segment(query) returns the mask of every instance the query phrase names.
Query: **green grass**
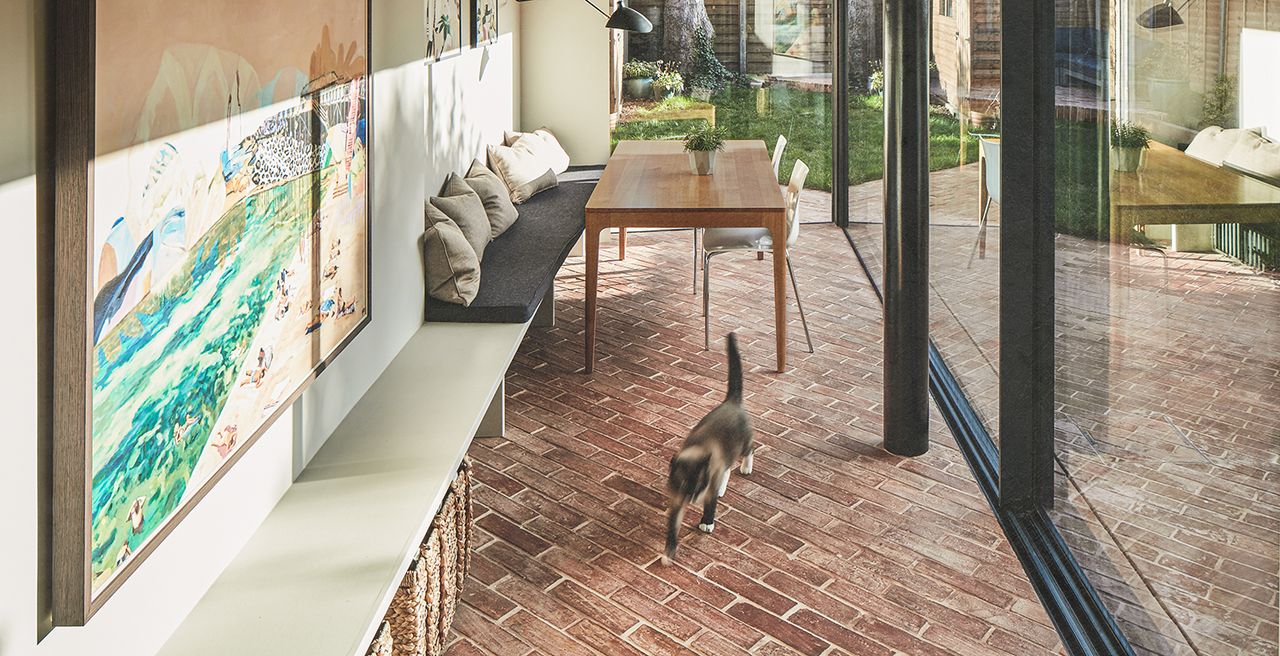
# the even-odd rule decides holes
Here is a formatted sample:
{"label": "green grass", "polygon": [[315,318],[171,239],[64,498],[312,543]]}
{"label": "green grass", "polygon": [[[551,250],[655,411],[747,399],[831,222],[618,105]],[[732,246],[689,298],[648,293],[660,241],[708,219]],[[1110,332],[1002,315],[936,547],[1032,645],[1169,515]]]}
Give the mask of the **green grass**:
{"label": "green grass", "polygon": [[[755,89],[734,87],[716,94],[710,99],[717,109],[717,125],[726,128],[730,139],[762,139],[772,148],[779,134],[786,136],[788,144],[781,167],[781,178],[787,179],[795,159],[802,159],[811,167],[806,187],[830,191],[832,184],[831,153],[831,106],[829,94],[782,87]],[[878,95],[852,98],[849,110],[849,177],[851,185],[881,179],[883,175],[883,119],[881,99]],[[930,115],[930,170],[942,170],[959,164],[960,126],[955,118],[935,113]],[[624,140],[680,139],[697,124],[698,120],[674,121],[639,120],[620,124],[613,134],[613,143]],[[697,101],[678,96],[636,113],[640,114],[686,108]],[[969,136],[965,162],[977,161],[977,139]]]}

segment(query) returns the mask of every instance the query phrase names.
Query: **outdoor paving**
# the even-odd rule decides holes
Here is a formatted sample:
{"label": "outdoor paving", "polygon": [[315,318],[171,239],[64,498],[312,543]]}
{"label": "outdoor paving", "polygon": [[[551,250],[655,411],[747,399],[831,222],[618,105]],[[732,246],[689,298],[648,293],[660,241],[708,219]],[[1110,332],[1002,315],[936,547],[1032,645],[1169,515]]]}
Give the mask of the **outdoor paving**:
{"label": "outdoor paving", "polygon": [[[1255,273],[1220,255],[1113,248],[1107,245],[1061,234],[1057,240],[1057,459],[1060,470],[1054,514],[1058,525],[1140,654],[1276,655],[1280,553],[1280,292],[1280,279]],[[998,410],[998,228],[989,231],[986,258],[967,263],[976,228],[976,167],[968,166],[931,175],[933,229],[931,233],[931,334],[993,434]],[[880,184],[872,183],[852,189],[856,220],[879,221]],[[881,225],[865,224],[851,228],[861,251],[879,276]],[[825,212],[822,194],[810,194],[811,215]]]}
{"label": "outdoor paving", "polygon": [[[553,329],[531,328],[507,377],[507,436],[475,441],[477,544],[449,654],[674,654],[1037,655],[1064,651],[942,420],[933,414],[930,452],[911,460],[881,450],[882,358],[880,308],[841,231],[829,224],[804,227],[793,257],[817,352],[806,353],[798,314],[790,312],[790,369],[776,374],[770,293],[771,267],[749,255],[718,257],[712,271],[713,350],[704,353],[700,299],[690,292],[689,232],[639,232],[628,237],[627,261],[602,260],[596,373],[582,374],[583,264],[572,257],[557,280],[558,322]],[[697,534],[690,512],[674,566],[662,567],[664,485],[669,461],[691,426],[724,397],[723,336],[737,330],[746,366],[746,404],[754,418],[759,448],[753,475],[732,477],[713,535]]]}

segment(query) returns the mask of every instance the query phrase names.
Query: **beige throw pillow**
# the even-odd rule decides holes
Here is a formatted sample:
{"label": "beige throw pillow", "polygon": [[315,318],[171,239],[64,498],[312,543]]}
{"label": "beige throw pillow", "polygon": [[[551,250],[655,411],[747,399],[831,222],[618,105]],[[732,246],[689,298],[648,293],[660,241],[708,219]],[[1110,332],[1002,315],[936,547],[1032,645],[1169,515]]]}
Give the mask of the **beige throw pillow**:
{"label": "beige throw pillow", "polygon": [[1226,157],[1224,163],[1232,167],[1246,171],[1264,179],[1273,184],[1280,186],[1280,143],[1272,143],[1261,137],[1238,141]]}
{"label": "beige throw pillow", "polygon": [[466,184],[480,197],[488,216],[491,238],[496,238],[508,229],[518,218],[518,212],[512,202],[509,192],[501,178],[488,169],[481,161],[475,160],[470,168],[465,179]]}
{"label": "beige throw pillow", "polygon": [[1263,139],[1256,129],[1225,129],[1215,126],[1209,126],[1199,132],[1186,149],[1185,153],[1191,156],[1216,166],[1221,166],[1238,143],[1253,143]]}
{"label": "beige throw pillow", "polygon": [[570,164],[570,157],[560,144],[552,132],[544,127],[531,132],[505,132],[504,145],[511,147],[522,140],[531,151],[558,175],[565,172]]}
{"label": "beige throw pillow", "polygon": [[459,227],[445,214],[428,203],[425,209],[427,228],[424,239],[424,257],[426,265],[426,290],[431,297],[447,302],[469,306],[478,293],[480,280],[480,261]]}
{"label": "beige throw pillow", "polygon": [[513,203],[520,204],[542,191],[557,186],[558,182],[555,172],[532,151],[524,141],[518,140],[514,146],[488,146],[489,167],[503,180]]}
{"label": "beige throw pillow", "polygon": [[480,198],[465,181],[455,174],[450,174],[442,191],[442,196],[430,198],[429,204],[440,210],[458,226],[475,252],[478,259],[483,260],[485,250],[491,239],[491,227],[484,205]]}

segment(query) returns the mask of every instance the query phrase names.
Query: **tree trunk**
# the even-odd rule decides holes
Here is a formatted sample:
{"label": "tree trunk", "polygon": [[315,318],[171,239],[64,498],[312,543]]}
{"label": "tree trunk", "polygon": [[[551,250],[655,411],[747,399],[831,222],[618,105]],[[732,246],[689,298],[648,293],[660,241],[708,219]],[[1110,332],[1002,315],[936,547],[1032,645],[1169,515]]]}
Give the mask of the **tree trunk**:
{"label": "tree trunk", "polygon": [[702,26],[709,36],[714,37],[714,30],[707,13],[704,0],[665,0],[662,19],[663,41],[662,56],[664,61],[678,66],[682,74],[688,75],[693,53],[694,34],[697,27]]}
{"label": "tree trunk", "polygon": [[882,59],[883,7],[881,0],[848,0],[848,66],[850,87],[856,91],[865,91],[868,78],[873,70],[869,62],[878,62]]}

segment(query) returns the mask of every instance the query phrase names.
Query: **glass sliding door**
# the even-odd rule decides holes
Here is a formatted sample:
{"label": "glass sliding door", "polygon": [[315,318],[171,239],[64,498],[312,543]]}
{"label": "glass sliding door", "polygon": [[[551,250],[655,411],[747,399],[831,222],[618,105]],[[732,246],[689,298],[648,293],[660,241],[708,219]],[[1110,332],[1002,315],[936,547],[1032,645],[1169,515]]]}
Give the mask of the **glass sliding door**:
{"label": "glass sliding door", "polygon": [[1055,503],[1057,524],[1139,654],[1277,654],[1277,572],[1280,560],[1280,265],[1280,106],[1274,99],[1280,50],[1280,2],[1232,0],[1167,4],[1145,0],[1109,0],[1099,3],[1061,4],[1056,20],[1057,147],[1056,210],[1056,443],[1061,473]]}

